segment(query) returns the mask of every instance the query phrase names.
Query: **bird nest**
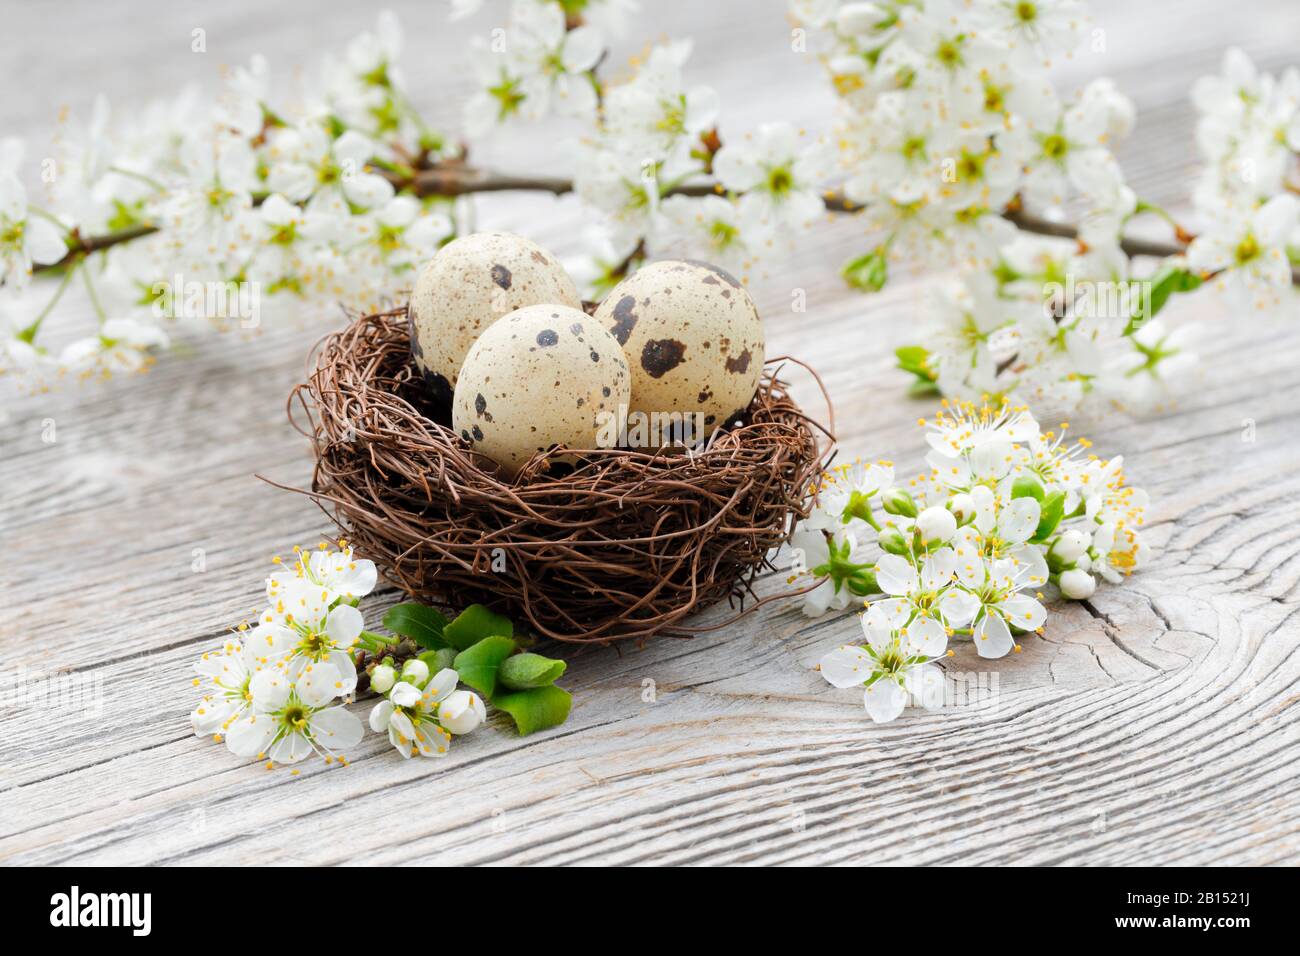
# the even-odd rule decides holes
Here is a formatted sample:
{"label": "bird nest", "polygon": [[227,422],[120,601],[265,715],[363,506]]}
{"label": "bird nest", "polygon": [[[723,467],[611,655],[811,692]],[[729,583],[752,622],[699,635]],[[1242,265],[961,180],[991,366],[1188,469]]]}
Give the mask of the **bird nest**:
{"label": "bird nest", "polygon": [[[447,410],[434,404],[411,357],[405,309],[365,316],[323,339],[307,382],[296,387],[290,399],[290,419],[313,442],[316,463],[310,492],[358,552],[375,560],[386,577],[418,600],[450,607],[479,602],[531,625],[536,633],[567,642],[605,643],[662,634],[680,636],[722,626],[758,605],[751,585],[798,518],[807,516],[810,492],[834,446],[831,433],[804,414],[788,393],[779,359],[769,363],[750,407],[698,450],[562,449],[537,454],[512,481],[452,431]],[[694,628],[685,621],[693,612],[725,599],[738,613],[722,624]],[[301,408],[308,422],[295,420]]]}

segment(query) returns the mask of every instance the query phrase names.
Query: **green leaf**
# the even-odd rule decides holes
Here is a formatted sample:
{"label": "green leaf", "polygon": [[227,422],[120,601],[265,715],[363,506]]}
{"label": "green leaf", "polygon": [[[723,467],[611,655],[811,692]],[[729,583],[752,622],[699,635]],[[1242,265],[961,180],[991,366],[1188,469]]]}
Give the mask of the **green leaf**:
{"label": "green leaf", "polygon": [[513,637],[513,627],[509,619],[497,614],[478,604],[473,604],[452,621],[446,624],[442,635],[446,643],[459,650],[465,650],[489,636]]}
{"label": "green leaf", "polygon": [[900,347],[895,350],[898,368],[915,376],[915,380],[909,385],[909,394],[913,397],[921,397],[939,393],[935,374],[929,366],[930,353],[923,346],[913,345]]}
{"label": "green leaf", "polygon": [[457,654],[454,648],[444,647],[435,651],[431,650],[420,654],[419,658],[429,666],[431,675],[440,671],[447,668],[454,668],[454,661]]}
{"label": "green leaf", "polygon": [[1012,499],[1030,497],[1042,503],[1044,499],[1045,492],[1043,487],[1036,477],[1029,475],[1024,475],[1015,479],[1012,489]]}
{"label": "green leaf", "polygon": [[894,351],[898,362],[898,367],[907,371],[917,373],[928,372],[927,363],[929,356],[928,350],[922,346],[917,345],[901,346]]}
{"label": "green leaf", "polygon": [[433,650],[445,647],[444,630],[448,623],[446,617],[434,609],[417,603],[405,603],[394,606],[383,617],[383,625],[391,631],[410,639],[420,646]]}
{"label": "green leaf", "polygon": [[512,690],[528,690],[552,684],[557,679],[565,672],[567,665],[563,660],[554,659],[532,653],[524,653],[508,657],[500,666],[497,677],[501,685]]}
{"label": "green leaf", "polygon": [[916,345],[898,347],[895,352],[899,368],[913,374],[926,381],[933,381],[935,376],[929,365],[930,354],[928,350],[922,346]]}
{"label": "green leaf", "polygon": [[552,685],[527,690],[506,692],[497,695],[492,701],[495,707],[508,713],[513,718],[520,736],[525,736],[535,732],[560,725],[568,718],[573,698],[569,693]]}
{"label": "green leaf", "polygon": [[1041,543],[1054,532],[1062,519],[1064,510],[1065,493],[1059,491],[1047,496],[1043,502],[1040,513],[1040,521],[1034,536],[1030,539],[1031,543]]}
{"label": "green leaf", "polygon": [[1130,335],[1145,322],[1160,312],[1173,294],[1193,291],[1203,283],[1199,274],[1174,266],[1165,266],[1143,284],[1143,297],[1132,314],[1123,335]]}
{"label": "green leaf", "polygon": [[908,385],[907,393],[910,398],[926,398],[940,394],[939,388],[936,382],[932,380],[918,378]]}
{"label": "green leaf", "polygon": [[517,649],[512,638],[494,634],[483,639],[456,655],[453,665],[462,682],[477,690],[487,698],[492,700],[496,687],[499,666]]}
{"label": "green leaf", "polygon": [[863,291],[874,292],[880,291],[888,280],[888,264],[884,249],[878,248],[869,253],[847,262],[841,269],[841,275],[850,285]]}

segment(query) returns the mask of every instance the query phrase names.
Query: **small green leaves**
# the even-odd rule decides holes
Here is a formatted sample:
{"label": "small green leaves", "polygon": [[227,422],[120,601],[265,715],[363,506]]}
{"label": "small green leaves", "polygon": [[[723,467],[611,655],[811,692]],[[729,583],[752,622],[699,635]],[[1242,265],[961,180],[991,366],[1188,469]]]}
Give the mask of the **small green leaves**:
{"label": "small green leaves", "polygon": [[1199,275],[1186,269],[1175,266],[1165,266],[1142,284],[1142,296],[1135,304],[1128,323],[1124,331],[1124,335],[1130,335],[1145,322],[1160,312],[1173,294],[1194,291],[1203,283]]}
{"label": "small green leaves", "polygon": [[497,614],[478,604],[473,604],[445,626],[442,635],[446,644],[463,651],[489,636],[513,637],[513,626],[509,619]]}
{"label": "small green leaves", "polygon": [[421,668],[425,676],[453,667],[461,681],[514,719],[518,732],[522,736],[563,723],[571,708],[572,696],[552,683],[566,672],[566,662],[533,653],[519,653],[511,620],[480,605],[471,605],[450,622],[436,610],[413,602],[396,606],[385,615],[384,625],[426,649],[415,658],[407,661],[406,668]]}
{"label": "small green leaves", "polygon": [[841,269],[841,274],[848,284],[863,291],[878,292],[884,287],[888,279],[888,265],[884,247],[879,247],[871,252],[847,262]]}
{"label": "small green leaves", "polygon": [[456,655],[453,666],[459,675],[461,681],[478,691],[490,700],[495,692],[500,665],[516,650],[516,645],[512,638],[493,634],[481,640]]}
{"label": "small green leaves", "polygon": [[1012,499],[1029,497],[1043,503],[1045,493],[1042,485],[1037,478],[1031,475],[1024,475],[1015,479],[1012,489]]}
{"label": "small green leaves", "polygon": [[572,699],[570,693],[552,685],[532,689],[499,693],[491,700],[494,706],[510,714],[514,720],[520,737],[561,724],[567,719],[571,707]]}
{"label": "small green leaves", "polygon": [[420,646],[434,651],[448,645],[444,637],[444,630],[448,623],[446,617],[432,608],[414,603],[405,603],[394,606],[386,613],[383,619],[384,626],[393,632],[410,639]]}
{"label": "small green leaves", "polygon": [[532,653],[521,653],[507,658],[501,665],[497,673],[497,679],[501,685],[512,690],[527,690],[541,687],[551,684],[565,672],[567,664],[563,661]]}
{"label": "small green leaves", "polygon": [[898,368],[915,376],[908,392],[914,397],[937,393],[937,376],[929,367],[929,352],[924,347],[915,345],[899,347],[895,352],[898,362]]}
{"label": "small green leaves", "polygon": [[419,658],[427,663],[432,674],[447,668],[453,668],[457,653],[454,648],[444,647],[434,651],[426,651],[420,654]]}
{"label": "small green leaves", "polygon": [[1064,491],[1058,491],[1046,496],[1043,500],[1040,515],[1040,521],[1034,536],[1030,539],[1031,543],[1040,543],[1046,540],[1055,530],[1063,518],[1065,495]]}

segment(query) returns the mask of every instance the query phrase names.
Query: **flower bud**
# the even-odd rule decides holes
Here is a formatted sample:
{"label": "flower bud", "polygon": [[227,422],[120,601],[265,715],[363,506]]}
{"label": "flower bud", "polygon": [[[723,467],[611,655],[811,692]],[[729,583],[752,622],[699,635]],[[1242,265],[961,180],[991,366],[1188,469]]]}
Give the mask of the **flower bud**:
{"label": "flower bud", "polygon": [[878,546],[885,552],[898,555],[908,554],[910,550],[906,538],[898,529],[891,527],[886,527],[878,535]]}
{"label": "flower bud", "polygon": [[418,687],[422,687],[428,679],[430,673],[428,664],[421,660],[416,658],[407,661],[403,667],[402,678]]}
{"label": "flower bud", "polygon": [[851,593],[860,596],[865,596],[881,593],[875,574],[870,568],[864,566],[858,568],[844,580]]}
{"label": "flower bud", "polygon": [[1088,572],[1074,569],[1062,572],[1059,579],[1059,587],[1064,597],[1075,600],[1084,600],[1092,596],[1096,588],[1096,581]]}
{"label": "flower bud", "polygon": [[1061,560],[1064,564],[1071,564],[1084,554],[1090,542],[1089,536],[1077,529],[1071,529],[1063,532],[1051,548],[1051,553]]}
{"label": "flower bud", "polygon": [[957,523],[953,514],[944,507],[932,506],[921,512],[916,521],[916,528],[920,533],[923,541],[947,541],[955,535],[957,528]]}
{"label": "flower bud", "polygon": [[372,671],[370,677],[370,688],[380,694],[386,694],[395,684],[397,677],[396,670],[389,664],[379,664]]}
{"label": "flower bud", "polygon": [[974,500],[969,494],[963,492],[955,495],[949,500],[947,506],[957,519],[959,525],[967,524],[975,518],[977,510]]}
{"label": "flower bud", "polygon": [[882,505],[885,511],[891,514],[900,515],[913,518],[917,516],[917,507],[911,496],[904,490],[900,488],[890,488],[881,495]]}
{"label": "flower bud", "polygon": [[440,703],[438,710],[438,719],[442,726],[450,733],[459,735],[469,733],[480,725],[486,717],[485,708],[481,699],[472,692],[458,689]]}

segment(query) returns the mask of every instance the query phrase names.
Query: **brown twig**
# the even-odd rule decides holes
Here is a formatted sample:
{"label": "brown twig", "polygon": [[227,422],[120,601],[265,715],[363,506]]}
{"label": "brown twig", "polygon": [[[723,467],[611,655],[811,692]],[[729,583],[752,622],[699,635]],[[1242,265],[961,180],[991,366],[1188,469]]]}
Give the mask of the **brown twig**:
{"label": "brown twig", "polygon": [[[526,176],[505,174],[469,166],[454,158],[408,175],[379,170],[397,189],[411,192],[421,197],[438,196],[453,197],[472,194],[511,191],[547,192],[559,196],[573,191],[573,181],[558,177]],[[59,268],[79,256],[86,255],[154,233],[158,229],[152,225],[140,224],[119,231],[98,236],[83,237],[74,231],[68,253],[59,263],[34,267],[37,272]],[[1044,219],[1013,207],[1002,213],[1005,218],[1024,231],[1067,239],[1078,239],[1077,227]],[[1185,244],[1126,238],[1121,243],[1122,250],[1130,256],[1166,257],[1185,251]],[[828,211],[852,213],[864,208],[850,201],[840,193],[829,190],[822,198]],[[722,191],[716,183],[707,182],[677,186],[668,195],[700,196],[716,194]]]}

